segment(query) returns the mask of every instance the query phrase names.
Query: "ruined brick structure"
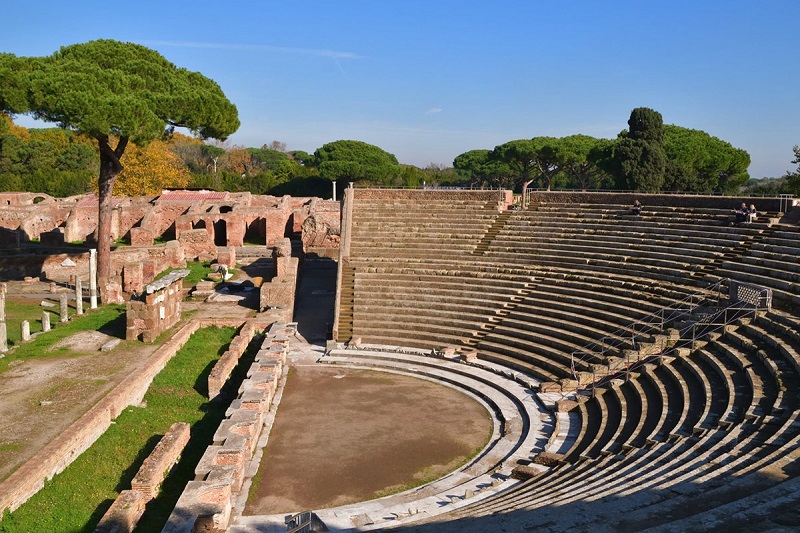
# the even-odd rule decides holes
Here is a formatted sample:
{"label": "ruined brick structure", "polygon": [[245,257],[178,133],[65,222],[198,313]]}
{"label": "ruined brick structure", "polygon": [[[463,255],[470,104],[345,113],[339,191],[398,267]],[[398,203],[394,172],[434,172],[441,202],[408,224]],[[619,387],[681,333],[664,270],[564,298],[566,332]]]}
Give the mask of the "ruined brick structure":
{"label": "ruined brick structure", "polygon": [[168,274],[163,278],[146,286],[145,292],[140,299],[133,299],[127,303],[126,312],[126,340],[140,339],[146,342],[152,342],[162,333],[174,325],[180,320],[181,312],[181,300],[183,299],[182,280],[189,272],[188,270],[177,270]]}
{"label": "ruined brick structure", "polygon": [[[326,255],[333,257],[338,246],[339,222],[339,203],[315,198],[280,197],[201,190],[166,191],[158,197],[115,198],[112,218],[112,239],[131,243],[112,250],[112,284],[102,289],[119,295],[109,300],[122,301],[123,293],[138,293],[164,269],[184,267],[187,261],[202,258],[220,258],[232,267],[236,257],[234,249],[246,243],[272,247],[291,232],[303,232],[304,249],[309,250],[334,250]],[[83,195],[59,199],[42,194],[0,192],[0,248],[15,249],[14,254],[0,254],[0,278],[11,279],[33,277],[65,283],[76,277],[88,281],[88,253],[78,248],[72,251],[64,245],[71,243],[92,243],[97,225],[97,196]],[[30,242],[40,240],[40,246],[31,249]]]}

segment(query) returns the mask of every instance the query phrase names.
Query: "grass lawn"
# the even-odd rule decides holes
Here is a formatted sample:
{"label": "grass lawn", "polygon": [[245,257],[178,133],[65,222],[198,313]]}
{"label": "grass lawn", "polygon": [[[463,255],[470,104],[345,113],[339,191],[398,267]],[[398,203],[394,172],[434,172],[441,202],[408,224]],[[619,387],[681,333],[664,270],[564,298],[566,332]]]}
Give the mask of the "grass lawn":
{"label": "grass lawn", "polygon": [[[54,303],[54,307],[44,307],[40,306],[41,299],[17,298],[10,298],[6,300],[6,318],[8,341],[9,347],[19,344],[21,333],[21,321],[26,320],[29,322],[31,334],[42,331],[42,316],[43,312],[47,312],[50,316],[51,329],[55,327],[59,324],[60,318],[60,309],[58,301],[48,300]],[[74,300],[69,307],[69,315],[71,319],[75,314]],[[84,306],[84,311],[88,310],[88,304]]]}
{"label": "grass lawn", "polygon": [[0,372],[4,371],[11,361],[33,357],[49,357],[65,355],[66,349],[45,350],[60,340],[81,331],[99,331],[121,339],[125,339],[125,305],[105,305],[79,316],[70,315],[70,321],[64,325],[59,323],[60,317],[58,311],[51,313],[51,331],[46,334],[38,336],[28,343],[19,343],[21,320],[29,320],[32,332],[41,331],[41,318],[42,310],[37,299],[30,302],[9,300],[6,303],[6,315],[9,338],[9,347],[17,345],[0,360]]}
{"label": "grass lawn", "polygon": [[[115,420],[107,431],[63,472],[47,483],[43,489],[13,513],[7,513],[0,522],[0,533],[49,532],[91,532],[121,490],[130,489],[130,482],[145,459],[172,423],[184,420],[192,425],[190,442],[179,463],[162,486],[162,494],[149,504],[137,531],[161,531],[185,484],[194,477],[194,468],[224,416],[226,405],[221,402],[209,402],[207,398],[207,377],[214,363],[226,349],[235,333],[234,328],[211,328],[200,329],[156,377],[146,393],[142,407],[129,407]],[[240,378],[254,356],[248,353],[233,381]]]}
{"label": "grass lawn", "polygon": [[[199,261],[191,261],[193,262],[188,262],[186,267],[190,272],[183,280],[183,286],[188,288],[196,285],[200,281],[205,280],[208,274],[214,271],[214,269],[208,261],[201,262]],[[159,279],[163,277],[174,270],[182,270],[179,268],[170,268],[160,273],[155,279]]]}

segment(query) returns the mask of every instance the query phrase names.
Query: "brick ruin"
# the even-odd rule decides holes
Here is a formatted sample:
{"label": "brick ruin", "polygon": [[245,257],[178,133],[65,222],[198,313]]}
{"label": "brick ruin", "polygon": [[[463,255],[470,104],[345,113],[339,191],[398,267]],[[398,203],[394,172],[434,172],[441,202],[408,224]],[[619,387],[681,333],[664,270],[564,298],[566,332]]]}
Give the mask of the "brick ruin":
{"label": "brick ruin", "polygon": [[[156,197],[119,198],[114,200],[112,239],[121,243],[112,249],[112,285],[101,289],[113,294],[110,300],[120,302],[139,292],[164,269],[185,267],[187,261],[202,259],[228,263],[235,259],[235,248],[250,245],[273,247],[282,244],[281,240],[292,234],[301,234],[304,252],[330,257],[337,257],[340,202],[311,198],[282,197],[201,190],[169,190]],[[30,278],[66,283],[79,279],[88,283],[88,248],[96,239],[98,198],[93,194],[65,198],[54,198],[44,194],[24,193],[0,193],[0,249],[8,249],[0,258],[0,279],[8,280]]]}
{"label": "brick ruin", "polygon": [[181,302],[183,298],[182,279],[189,274],[189,270],[176,270],[171,272],[164,277],[147,285],[141,297],[131,299],[126,305],[126,340],[133,340],[137,339],[146,342],[152,342],[162,333],[176,324],[181,319]]}

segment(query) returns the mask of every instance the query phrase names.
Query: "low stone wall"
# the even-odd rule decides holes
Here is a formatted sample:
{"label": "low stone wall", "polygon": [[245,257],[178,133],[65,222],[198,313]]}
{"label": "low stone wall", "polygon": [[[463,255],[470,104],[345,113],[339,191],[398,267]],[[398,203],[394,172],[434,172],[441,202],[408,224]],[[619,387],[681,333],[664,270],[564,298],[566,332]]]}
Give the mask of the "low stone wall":
{"label": "low stone wall", "polygon": [[182,278],[189,274],[189,270],[177,270],[168,274],[163,278],[146,286],[143,299],[129,301],[126,306],[126,340],[138,339],[147,342],[152,342],[162,333],[177,323],[181,316],[181,303],[183,298],[182,283]]}
{"label": "low stone wall", "polygon": [[775,198],[699,195],[643,194],[637,193],[605,192],[556,191],[533,191],[529,193],[529,202],[589,204],[617,204],[626,208],[633,204],[634,200],[639,199],[646,209],[651,206],[661,206],[699,208],[710,208],[733,209],[738,208],[742,202],[756,205],[759,211],[778,212],[780,208],[780,200]]}
{"label": "low stone wall", "polygon": [[179,459],[190,438],[190,425],[185,422],[175,422],[170,428],[144,462],[131,482],[131,488],[141,492],[151,499],[156,497],[160,490],[160,486],[166,476]]}
{"label": "low stone wall", "polygon": [[287,239],[279,239],[276,243],[276,250],[273,258],[275,265],[275,276],[268,282],[263,283],[260,290],[260,310],[272,309],[277,311],[280,315],[278,319],[285,322],[291,321],[293,315],[299,260],[295,257],[290,257],[291,247]]}
{"label": "low stone wall", "polygon": [[229,524],[234,498],[241,489],[244,480],[246,464],[252,456],[264,426],[264,417],[269,410],[285,365],[289,337],[296,333],[296,324],[275,323],[269,328],[264,341],[238,392],[238,396],[227,411],[227,418],[222,422],[213,438],[213,444],[209,446],[195,469],[195,480],[188,483],[161,533],[188,533],[200,530],[225,530]]}
{"label": "low stone wall", "polygon": [[255,335],[256,329],[254,321],[248,321],[242,327],[239,333],[231,342],[228,349],[215,364],[208,376],[208,391],[209,399],[214,399],[220,394],[221,390],[229,378],[233,370],[237,365],[240,358]]}
{"label": "low stone wall", "polygon": [[43,487],[45,481],[64,470],[72,461],[96,441],[110,425],[112,421],[127,407],[141,402],[153,379],[186,342],[192,334],[202,326],[213,325],[199,321],[191,321],[181,328],[145,362],[143,366],[114,389],[63,432],[59,437],[44,447],[0,484],[0,515],[6,510],[13,511]]}
{"label": "low stone wall", "polygon": [[144,512],[148,500],[144,494],[135,490],[123,490],[114,501],[109,509],[101,519],[95,528],[94,533],[132,533]]}
{"label": "low stone wall", "polygon": [[507,205],[513,204],[513,193],[509,190],[463,190],[441,189],[367,189],[353,188],[355,200],[368,199],[378,199],[389,200],[393,199],[406,200],[432,201],[436,200],[449,201],[467,200],[474,201],[495,201]]}
{"label": "low stone wall", "polygon": [[190,425],[185,422],[176,422],[170,428],[143,463],[136,475],[131,482],[132,489],[122,491],[96,526],[95,533],[129,533],[134,530],[145,509],[147,503],[158,495],[161,484],[166,476],[179,459],[190,438]]}

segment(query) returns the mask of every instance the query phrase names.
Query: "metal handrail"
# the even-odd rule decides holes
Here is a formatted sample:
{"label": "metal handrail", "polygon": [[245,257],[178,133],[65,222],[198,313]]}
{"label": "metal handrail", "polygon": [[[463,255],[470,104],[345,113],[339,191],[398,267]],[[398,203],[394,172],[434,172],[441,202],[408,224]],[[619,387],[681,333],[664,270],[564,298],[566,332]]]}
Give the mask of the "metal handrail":
{"label": "metal handrail", "polygon": [[[589,343],[580,349],[571,353],[571,369],[574,377],[577,381],[576,360],[580,363],[586,362],[589,356],[603,358],[608,351],[617,349],[624,345],[629,345],[631,349],[636,349],[636,336],[637,326],[643,326],[649,328],[657,328],[662,331],[666,324],[678,316],[690,313],[707,300],[709,291],[717,289],[717,303],[721,298],[721,287],[729,280],[723,279],[709,286],[705,292],[692,293],[682,300],[648,315],[639,320],[622,327],[609,334]],[[697,297],[697,303],[692,305]],[[643,327],[640,332],[645,332]]]}
{"label": "metal handrail", "polygon": [[[763,309],[757,305],[753,305],[746,302],[737,301],[679,330],[680,335],[672,347],[677,348],[689,347],[692,351],[696,349],[697,342],[700,338],[721,330],[732,323],[750,314],[754,316]],[[627,353],[624,370],[616,374],[624,373],[626,381],[630,379],[630,373],[653,359],[663,360],[668,342],[664,341],[658,353],[644,356],[637,355],[637,360],[633,362],[628,360]],[[595,390],[600,382],[613,378],[608,374],[597,380],[594,369],[592,369],[592,382],[587,388],[591,389],[591,395],[595,396]]]}

